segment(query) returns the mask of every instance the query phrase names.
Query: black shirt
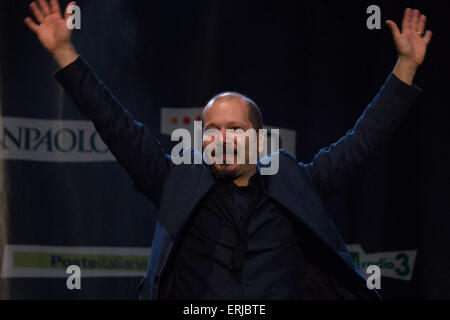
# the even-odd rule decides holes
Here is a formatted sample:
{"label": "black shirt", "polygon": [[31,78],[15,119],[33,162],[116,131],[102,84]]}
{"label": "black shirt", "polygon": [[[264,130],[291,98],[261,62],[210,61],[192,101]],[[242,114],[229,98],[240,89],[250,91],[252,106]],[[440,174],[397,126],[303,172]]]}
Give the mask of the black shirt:
{"label": "black shirt", "polygon": [[173,255],[173,277],[174,281],[169,298],[180,299],[299,299],[300,282],[299,273],[300,254],[298,240],[292,227],[292,223],[285,210],[266,196],[263,177],[257,172],[250,180],[247,187],[238,187],[231,181],[222,181],[216,178],[216,184],[203,199],[186,224],[182,237]]}

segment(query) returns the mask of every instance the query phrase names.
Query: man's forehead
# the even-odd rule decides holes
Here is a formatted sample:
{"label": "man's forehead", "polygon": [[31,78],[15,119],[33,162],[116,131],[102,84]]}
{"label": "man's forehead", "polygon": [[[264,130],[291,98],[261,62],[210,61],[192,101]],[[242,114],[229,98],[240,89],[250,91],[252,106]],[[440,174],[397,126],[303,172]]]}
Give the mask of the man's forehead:
{"label": "man's forehead", "polygon": [[219,111],[224,111],[239,108],[237,109],[243,108],[247,109],[248,105],[244,98],[242,96],[234,95],[228,95],[230,96],[219,97],[209,102],[207,106],[206,106],[203,111],[204,115],[208,110],[222,109]]}

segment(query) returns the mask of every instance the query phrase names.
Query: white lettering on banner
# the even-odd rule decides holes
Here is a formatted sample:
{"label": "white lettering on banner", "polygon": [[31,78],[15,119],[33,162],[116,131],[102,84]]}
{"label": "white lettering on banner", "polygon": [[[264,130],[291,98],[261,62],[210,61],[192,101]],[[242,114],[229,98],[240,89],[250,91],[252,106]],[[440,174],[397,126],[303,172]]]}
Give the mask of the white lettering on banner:
{"label": "white lettering on banner", "polygon": [[4,117],[0,117],[0,159],[23,160],[50,162],[92,162],[115,161],[114,157],[109,151],[107,147],[101,139],[91,121],[73,120],[48,120],[24,118]]}

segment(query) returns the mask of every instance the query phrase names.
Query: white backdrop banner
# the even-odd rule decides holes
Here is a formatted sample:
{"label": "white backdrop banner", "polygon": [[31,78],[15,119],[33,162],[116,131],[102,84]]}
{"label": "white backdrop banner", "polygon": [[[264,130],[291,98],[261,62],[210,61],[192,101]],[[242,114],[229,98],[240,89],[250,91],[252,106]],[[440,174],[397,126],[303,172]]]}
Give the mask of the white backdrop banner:
{"label": "white backdrop banner", "polygon": [[83,121],[79,120],[48,120],[24,118],[6,117],[0,117],[0,159],[27,160],[49,162],[90,162],[115,161],[114,156],[110,152],[97,133],[91,121],[87,120]]}

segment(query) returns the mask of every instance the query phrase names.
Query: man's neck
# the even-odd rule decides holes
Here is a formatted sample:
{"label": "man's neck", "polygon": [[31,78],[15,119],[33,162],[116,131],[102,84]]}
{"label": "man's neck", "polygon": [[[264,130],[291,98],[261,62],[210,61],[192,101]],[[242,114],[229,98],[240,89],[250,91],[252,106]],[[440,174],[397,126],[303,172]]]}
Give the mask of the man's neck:
{"label": "man's neck", "polygon": [[257,170],[257,166],[255,165],[251,165],[251,168],[249,168],[248,173],[245,174],[241,176],[233,181],[236,186],[240,187],[244,186],[248,186],[250,178],[255,174]]}

